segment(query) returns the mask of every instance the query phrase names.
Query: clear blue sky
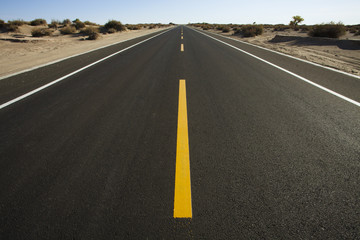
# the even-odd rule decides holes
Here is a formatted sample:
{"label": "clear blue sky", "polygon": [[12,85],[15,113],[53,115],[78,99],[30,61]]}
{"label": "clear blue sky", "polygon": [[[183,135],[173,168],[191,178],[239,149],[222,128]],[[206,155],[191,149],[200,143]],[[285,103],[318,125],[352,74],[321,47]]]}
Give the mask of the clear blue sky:
{"label": "clear blue sky", "polygon": [[360,0],[304,0],[300,1],[278,0],[250,0],[245,1],[237,0],[179,0],[175,1],[169,0],[154,0],[150,1],[140,0],[129,0],[125,1],[121,0],[64,0],[60,1],[44,0],[1,0],[0,15],[0,19],[7,20],[23,19],[27,21],[37,18],[44,18],[48,21],[54,20],[61,20],[68,18],[72,20],[79,18],[84,21],[87,20],[101,24],[105,23],[111,19],[119,20],[124,23],[190,23],[200,22],[217,23],[230,23],[243,24],[256,22],[273,24],[280,23],[288,24],[292,16],[299,15],[305,19],[304,24],[316,24],[333,21],[337,22],[341,21],[345,24],[360,24]]}

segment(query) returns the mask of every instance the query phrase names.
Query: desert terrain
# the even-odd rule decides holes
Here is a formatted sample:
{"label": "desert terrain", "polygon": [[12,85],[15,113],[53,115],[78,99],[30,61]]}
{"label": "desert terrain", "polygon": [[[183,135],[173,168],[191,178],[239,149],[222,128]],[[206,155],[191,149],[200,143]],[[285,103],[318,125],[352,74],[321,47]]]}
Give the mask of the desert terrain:
{"label": "desert terrain", "polygon": [[0,77],[1,77],[54,61],[74,55],[89,51],[108,45],[127,40],[166,29],[168,27],[155,28],[151,29],[147,28],[143,28],[139,30],[127,30],[110,34],[101,34],[99,38],[93,41],[89,40],[85,40],[84,36],[80,34],[65,35],[61,35],[58,29],[51,36],[37,37],[32,37],[31,31],[36,27],[28,25],[23,25],[15,32],[6,32],[0,33]]}
{"label": "desert terrain", "polygon": [[262,35],[254,37],[243,37],[240,35],[235,35],[233,30],[225,33],[220,30],[212,29],[206,30],[208,31],[216,33],[242,41],[257,45],[293,56],[336,69],[360,76],[360,37],[348,32],[343,36],[338,39],[322,38],[309,37],[306,32],[299,31],[295,31],[291,29],[287,29],[283,31],[275,31],[271,28],[264,28],[264,31]]}

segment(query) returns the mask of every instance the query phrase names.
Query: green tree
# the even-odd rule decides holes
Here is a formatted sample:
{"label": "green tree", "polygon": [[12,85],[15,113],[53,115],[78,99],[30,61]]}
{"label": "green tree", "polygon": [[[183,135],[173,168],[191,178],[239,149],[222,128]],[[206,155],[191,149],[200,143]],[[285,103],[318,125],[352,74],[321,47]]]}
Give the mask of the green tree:
{"label": "green tree", "polygon": [[297,15],[292,17],[293,18],[292,22],[291,20],[289,25],[294,28],[297,28],[297,25],[305,20],[301,17],[302,16]]}

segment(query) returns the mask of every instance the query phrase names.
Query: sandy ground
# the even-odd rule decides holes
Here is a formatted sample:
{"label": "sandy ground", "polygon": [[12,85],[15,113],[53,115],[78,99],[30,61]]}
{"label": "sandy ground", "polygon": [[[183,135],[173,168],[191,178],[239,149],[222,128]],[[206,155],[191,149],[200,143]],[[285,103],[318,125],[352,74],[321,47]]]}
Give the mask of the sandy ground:
{"label": "sandy ground", "polygon": [[[92,41],[88,40],[83,40],[85,36],[76,36],[62,35],[57,31],[50,37],[35,38],[31,36],[31,31],[33,27],[25,25],[27,26],[21,26],[18,32],[14,33],[0,33],[0,77],[15,73],[24,70],[54,61],[60,59],[91,50],[114,43],[138,37],[165,29],[166,28],[146,29],[129,31],[118,33],[102,35],[100,39]],[[15,40],[20,42],[11,42]]]}
{"label": "sandy ground", "polygon": [[353,36],[353,34],[348,33],[339,39],[316,38],[308,37],[307,33],[292,30],[280,31],[274,31],[271,29],[264,29],[263,35],[250,38],[243,38],[240,36],[234,36],[233,32],[225,33],[215,30],[211,30],[209,31],[214,32],[257,45],[280,52],[307,60],[313,62],[347,72],[356,75],[360,76],[360,36]]}

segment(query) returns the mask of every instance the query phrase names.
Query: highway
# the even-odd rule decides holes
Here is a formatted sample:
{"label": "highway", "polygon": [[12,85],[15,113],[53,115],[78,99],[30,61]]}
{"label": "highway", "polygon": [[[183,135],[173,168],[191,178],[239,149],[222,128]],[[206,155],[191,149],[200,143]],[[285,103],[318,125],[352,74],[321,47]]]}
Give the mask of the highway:
{"label": "highway", "polygon": [[0,239],[360,239],[360,78],[334,71],[237,41],[185,26],[178,27],[135,39],[0,80]]}

